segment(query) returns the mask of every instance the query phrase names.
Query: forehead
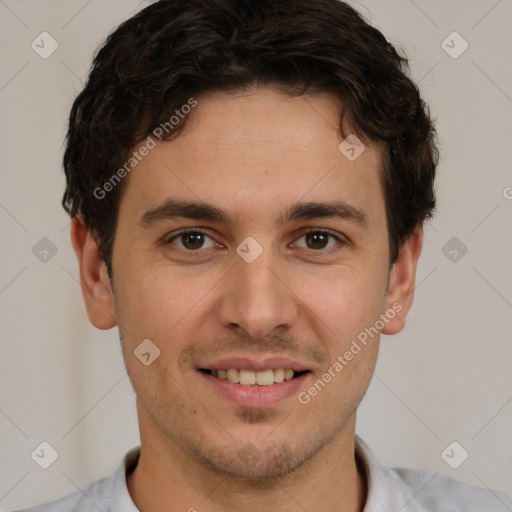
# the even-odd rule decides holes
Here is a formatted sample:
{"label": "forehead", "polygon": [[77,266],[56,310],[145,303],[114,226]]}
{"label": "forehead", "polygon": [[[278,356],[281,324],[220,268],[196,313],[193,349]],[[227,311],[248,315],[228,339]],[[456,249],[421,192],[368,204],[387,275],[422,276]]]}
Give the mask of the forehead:
{"label": "forehead", "polygon": [[237,215],[262,217],[302,201],[315,202],[341,200],[365,210],[369,217],[380,215],[385,211],[380,177],[381,155],[378,147],[368,144],[356,159],[349,158],[339,149],[343,139],[339,132],[339,125],[342,105],[338,99],[327,93],[311,96],[291,97],[266,89],[256,89],[241,93],[216,93],[197,98],[198,104],[192,111],[182,132],[176,138],[157,144],[130,174],[121,207],[139,210],[153,206],[169,197],[196,200],[219,205]]}

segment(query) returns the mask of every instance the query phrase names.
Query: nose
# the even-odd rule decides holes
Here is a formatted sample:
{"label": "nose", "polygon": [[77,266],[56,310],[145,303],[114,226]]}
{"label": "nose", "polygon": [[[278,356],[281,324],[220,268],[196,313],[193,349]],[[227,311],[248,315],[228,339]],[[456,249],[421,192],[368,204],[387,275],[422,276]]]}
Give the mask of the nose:
{"label": "nose", "polygon": [[295,324],[297,317],[297,300],[286,281],[282,266],[278,265],[268,250],[263,252],[255,262],[248,263],[241,258],[234,263],[236,267],[225,277],[229,280],[223,294],[218,312],[220,323],[240,335],[254,339],[262,339],[272,334],[284,334]]}

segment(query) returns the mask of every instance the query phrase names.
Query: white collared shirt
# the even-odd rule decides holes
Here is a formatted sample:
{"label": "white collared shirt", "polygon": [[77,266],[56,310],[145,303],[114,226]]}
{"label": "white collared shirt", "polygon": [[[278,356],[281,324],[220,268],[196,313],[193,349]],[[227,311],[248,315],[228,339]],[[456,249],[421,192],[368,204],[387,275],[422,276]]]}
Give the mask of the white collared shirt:
{"label": "white collared shirt", "polygon": [[[402,469],[393,469],[381,466],[376,460],[369,448],[360,438],[356,436],[356,455],[365,471],[368,485],[368,494],[364,512],[512,512],[512,496],[486,489],[475,488],[445,477],[421,471]],[[16,512],[139,512],[128,492],[125,473],[133,471],[137,464],[141,448],[134,448],[127,453],[114,475],[94,482],[71,495],[58,501]]]}

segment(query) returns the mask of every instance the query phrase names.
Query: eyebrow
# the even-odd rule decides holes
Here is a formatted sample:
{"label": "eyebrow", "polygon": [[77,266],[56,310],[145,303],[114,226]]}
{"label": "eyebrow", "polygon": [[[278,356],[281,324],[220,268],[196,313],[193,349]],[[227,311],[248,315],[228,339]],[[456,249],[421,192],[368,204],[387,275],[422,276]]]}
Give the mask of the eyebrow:
{"label": "eyebrow", "polygon": [[[169,199],[160,205],[145,212],[138,223],[146,228],[156,223],[177,218],[184,218],[216,222],[224,224],[229,224],[232,218],[228,211],[208,203]],[[299,220],[310,220],[320,218],[340,218],[364,226],[369,224],[368,216],[363,210],[342,201],[332,201],[328,202],[300,202],[286,209],[278,218],[278,224],[284,224],[288,222]]]}

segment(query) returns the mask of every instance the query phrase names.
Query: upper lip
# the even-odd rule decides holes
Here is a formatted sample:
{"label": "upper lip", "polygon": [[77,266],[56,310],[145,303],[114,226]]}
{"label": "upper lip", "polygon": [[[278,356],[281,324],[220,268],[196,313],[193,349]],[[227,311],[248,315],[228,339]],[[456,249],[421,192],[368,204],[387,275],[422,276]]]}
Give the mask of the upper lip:
{"label": "upper lip", "polygon": [[290,369],[297,372],[309,371],[309,369],[301,364],[291,359],[285,357],[269,356],[256,360],[252,358],[244,357],[227,357],[200,365],[198,369],[216,370],[239,369],[251,370],[256,372],[263,371],[270,369]]}

